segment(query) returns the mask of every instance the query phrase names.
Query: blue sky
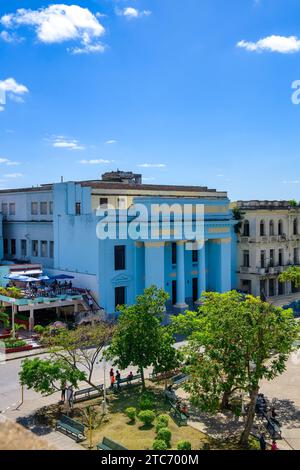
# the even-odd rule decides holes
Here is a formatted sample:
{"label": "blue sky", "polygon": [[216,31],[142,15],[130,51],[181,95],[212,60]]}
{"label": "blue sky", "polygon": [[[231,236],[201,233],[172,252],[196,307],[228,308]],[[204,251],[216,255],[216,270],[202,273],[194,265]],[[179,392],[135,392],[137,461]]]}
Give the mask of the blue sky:
{"label": "blue sky", "polygon": [[6,100],[0,106],[0,188],[24,186],[67,179],[96,179],[102,172],[118,168],[143,173],[146,183],[204,185],[227,191],[232,199],[257,199],[300,198],[300,107],[291,103],[292,83],[300,77],[300,2],[296,0],[160,0],[76,0],[53,3],[35,0],[0,0],[0,89],[6,90]]}

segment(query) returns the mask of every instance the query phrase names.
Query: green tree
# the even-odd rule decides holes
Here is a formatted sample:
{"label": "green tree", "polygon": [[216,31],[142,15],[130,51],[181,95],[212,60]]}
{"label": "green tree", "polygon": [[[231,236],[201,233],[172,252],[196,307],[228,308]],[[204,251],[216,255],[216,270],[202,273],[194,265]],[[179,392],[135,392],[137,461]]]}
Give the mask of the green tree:
{"label": "green tree", "polygon": [[[159,333],[159,346],[156,357],[155,361],[153,364],[154,368],[154,372],[163,375],[178,368],[182,362],[183,356],[180,350],[174,348],[175,338],[170,329],[167,329],[167,327],[161,327]],[[165,387],[167,387],[167,378],[165,381]]]}
{"label": "green tree", "polygon": [[300,287],[300,267],[296,266],[291,266],[285,271],[279,275],[279,281],[283,283],[287,282],[291,282],[296,288]]}
{"label": "green tree", "polygon": [[[52,371],[55,380],[55,372],[60,365],[64,373],[63,380],[72,383],[72,374],[68,377],[71,371],[78,380],[84,381],[91,386],[97,388],[93,380],[93,373],[96,362],[100,359],[104,350],[108,345],[113,334],[114,326],[104,323],[94,325],[88,326],[81,326],[75,330],[71,331],[63,329],[57,331],[55,335],[51,334],[50,330],[46,329],[42,337],[41,342],[49,351],[50,355],[50,359],[36,363],[34,359],[27,359],[27,361],[22,363],[21,377],[24,381],[28,375],[28,371],[31,371],[30,378],[26,384],[28,388],[38,389],[40,383],[43,383],[41,376],[44,367],[50,378],[46,380],[46,387],[50,380]],[[54,384],[51,391],[55,391]],[[32,370],[29,368],[32,361]]]}
{"label": "green tree", "polygon": [[204,411],[216,412],[230,404],[230,400],[234,393],[243,391],[247,393],[250,399],[245,427],[240,440],[241,444],[247,445],[255,414],[255,406],[261,379],[271,380],[284,371],[288,357],[293,349],[293,344],[299,334],[299,327],[291,311],[275,307],[251,296],[244,297],[234,291],[225,294],[211,293],[205,293],[203,303],[198,312],[187,312],[186,316],[179,316],[173,320],[174,328],[178,331],[188,334],[188,344],[185,351],[188,364],[186,368],[191,378],[186,387],[190,393],[192,402]]}
{"label": "green tree", "polygon": [[75,369],[62,360],[56,359],[45,359],[35,358],[33,359],[25,359],[22,363],[21,370],[19,374],[21,386],[22,385],[39,393],[46,394],[51,394],[62,389],[63,384],[67,382],[71,384],[76,388],[78,387],[78,382],[86,379],[84,372]]}
{"label": "green tree", "polygon": [[0,325],[1,323],[4,328],[5,328],[9,326],[9,318],[8,314],[3,311],[0,311]]}
{"label": "green tree", "polygon": [[136,304],[129,306],[123,306],[119,309],[121,313],[118,323],[116,331],[113,337],[111,345],[107,352],[107,356],[115,361],[115,365],[123,369],[131,365],[137,366],[141,374],[143,388],[145,388],[144,369],[152,365],[157,364],[160,352],[160,342],[162,338],[161,321],[168,295],[165,291],[154,286],[146,289],[143,294],[137,297]]}

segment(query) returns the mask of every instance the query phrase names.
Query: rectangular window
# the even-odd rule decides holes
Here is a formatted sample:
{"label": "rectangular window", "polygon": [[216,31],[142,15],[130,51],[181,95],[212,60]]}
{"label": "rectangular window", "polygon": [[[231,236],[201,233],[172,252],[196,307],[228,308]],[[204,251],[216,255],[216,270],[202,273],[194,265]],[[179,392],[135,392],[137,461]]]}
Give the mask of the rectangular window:
{"label": "rectangular window", "polygon": [[116,308],[125,304],[126,303],[125,294],[125,287],[121,286],[123,287],[116,287],[115,290],[115,308]]}
{"label": "rectangular window", "polygon": [[281,248],[279,251],[279,255],[278,262],[279,266],[284,266],[283,251]]}
{"label": "rectangular window", "polygon": [[266,255],[265,251],[261,251],[261,268],[265,268],[266,266]]}
{"label": "rectangular window", "polygon": [[2,203],[2,214],[5,215],[3,216],[8,215],[8,204],[6,203]]}
{"label": "rectangular window", "polygon": [[3,242],[4,254],[8,254],[8,239],[4,239]]}
{"label": "rectangular window", "polygon": [[193,300],[195,303],[198,299],[198,278],[193,278],[192,281],[192,288],[193,296]]}
{"label": "rectangular window", "polygon": [[38,257],[38,240],[32,240],[32,256],[34,257]]}
{"label": "rectangular window", "polygon": [[269,297],[271,297],[275,296],[275,281],[274,279],[270,279],[269,282]]}
{"label": "rectangular window", "polygon": [[122,270],[126,269],[126,260],[125,249],[125,245],[118,245],[114,247],[114,258],[115,256],[114,262],[115,266],[115,270]]}
{"label": "rectangular window", "polygon": [[48,211],[47,210],[47,202],[40,202],[40,214],[43,215],[47,215]]}
{"label": "rectangular window", "polygon": [[21,256],[27,256],[27,241],[26,239],[22,239],[21,242]]}
{"label": "rectangular window", "polygon": [[41,257],[46,257],[48,256],[47,249],[48,245],[47,241],[41,241]]}
{"label": "rectangular window", "polygon": [[274,267],[275,261],[275,251],[276,250],[272,249],[270,251],[270,267]]}
{"label": "rectangular window", "polygon": [[49,204],[49,214],[52,215],[53,215],[53,201],[50,201]]}
{"label": "rectangular window", "polygon": [[9,215],[14,216],[15,214],[15,203],[9,203]]}
{"label": "rectangular window", "polygon": [[38,215],[38,203],[36,202],[31,202],[31,215]]}
{"label": "rectangular window", "polygon": [[16,241],[15,239],[11,239],[11,254],[12,256],[16,255]]}
{"label": "rectangular window", "polygon": [[50,241],[50,258],[54,258],[54,242],[52,241]]}
{"label": "rectangular window", "polygon": [[198,263],[198,251],[199,250],[195,249],[192,252],[192,262],[194,263]]}
{"label": "rectangular window", "polygon": [[243,251],[243,267],[250,267],[250,254],[248,250],[244,250],[246,251]]}
{"label": "rectangular window", "polygon": [[125,197],[118,197],[117,200],[118,209],[123,210],[125,210],[127,207],[127,198]]}
{"label": "rectangular window", "polygon": [[177,246],[176,242],[174,243],[172,243],[172,265],[176,265],[177,263]]}
{"label": "rectangular window", "polygon": [[81,215],[81,203],[79,202],[77,202],[75,206],[75,214],[77,215]]}
{"label": "rectangular window", "polygon": [[108,203],[108,198],[106,197],[101,197],[99,201],[100,208],[103,209],[107,209]]}

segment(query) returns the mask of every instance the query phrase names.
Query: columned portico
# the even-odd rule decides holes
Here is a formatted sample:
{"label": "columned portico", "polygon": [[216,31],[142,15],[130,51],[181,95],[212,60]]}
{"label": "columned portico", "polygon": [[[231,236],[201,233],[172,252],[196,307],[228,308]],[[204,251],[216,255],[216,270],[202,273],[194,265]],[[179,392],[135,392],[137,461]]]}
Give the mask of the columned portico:
{"label": "columned portico", "polygon": [[160,241],[158,242],[144,242],[145,250],[145,287],[147,288],[153,285],[163,289],[165,288],[164,263],[164,250],[165,242]]}
{"label": "columned portico", "polygon": [[185,245],[185,241],[178,241],[176,245],[177,249],[177,271],[176,275],[177,279],[177,302],[174,307],[180,309],[184,309],[188,307],[185,300]]}

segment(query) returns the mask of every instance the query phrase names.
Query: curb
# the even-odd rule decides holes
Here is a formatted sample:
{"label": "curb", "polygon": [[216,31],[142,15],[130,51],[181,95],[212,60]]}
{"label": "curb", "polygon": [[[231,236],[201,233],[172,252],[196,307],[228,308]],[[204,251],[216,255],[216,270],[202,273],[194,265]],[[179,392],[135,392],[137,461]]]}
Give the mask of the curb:
{"label": "curb", "polygon": [[16,360],[25,359],[34,356],[45,354],[49,353],[49,351],[40,351],[32,354],[29,354],[21,356],[10,358],[5,358],[5,362],[8,362]]}

